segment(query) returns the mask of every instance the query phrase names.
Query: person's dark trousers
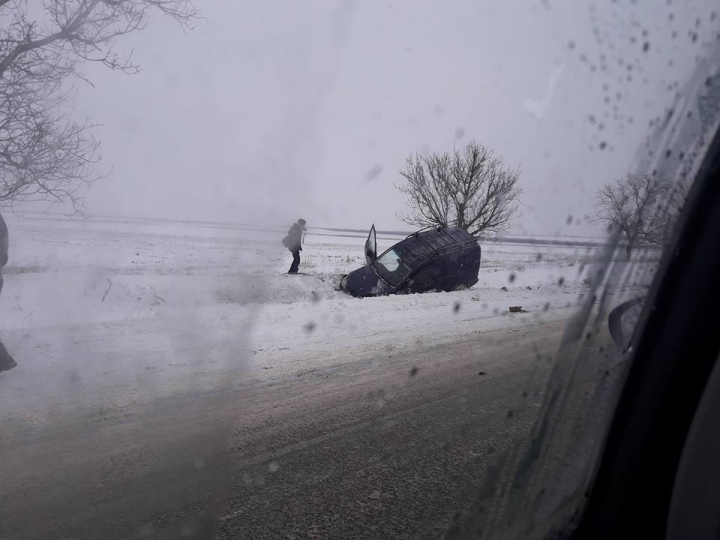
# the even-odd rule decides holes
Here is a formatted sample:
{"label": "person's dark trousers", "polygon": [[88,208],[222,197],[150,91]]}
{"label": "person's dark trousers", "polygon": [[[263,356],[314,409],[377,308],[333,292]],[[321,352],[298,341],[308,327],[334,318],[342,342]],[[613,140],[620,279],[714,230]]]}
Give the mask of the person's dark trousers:
{"label": "person's dark trousers", "polygon": [[292,273],[297,273],[299,269],[300,259],[300,254],[299,250],[292,250],[293,260],[292,264],[290,268],[289,273],[294,274]]}
{"label": "person's dark trousers", "polygon": [[[2,342],[0,340],[0,372],[2,372],[13,368],[17,365],[13,358],[10,356]],[[0,292],[2,291],[3,283],[3,278],[0,272]]]}
{"label": "person's dark trousers", "polygon": [[0,342],[0,372],[12,369],[17,365],[13,358],[10,356],[2,342]]}

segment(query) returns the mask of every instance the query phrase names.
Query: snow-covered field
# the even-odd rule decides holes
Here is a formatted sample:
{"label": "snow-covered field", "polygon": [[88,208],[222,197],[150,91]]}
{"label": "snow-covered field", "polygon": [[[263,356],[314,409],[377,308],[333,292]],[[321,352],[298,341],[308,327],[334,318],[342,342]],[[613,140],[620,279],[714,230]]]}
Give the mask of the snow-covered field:
{"label": "snow-covered field", "polygon": [[[20,392],[29,378],[47,377],[48,392],[59,372],[71,372],[73,380],[99,388],[98,381],[105,381],[109,392],[142,395],[147,392],[186,391],[201,384],[215,384],[230,371],[257,378],[321,369],[340,358],[352,362],[353,355],[392,350],[425,341],[436,343],[459,336],[526,324],[538,319],[567,318],[587,293],[586,279],[597,254],[589,248],[484,244],[479,284],[467,291],[355,299],[336,289],[338,276],[362,265],[363,238],[307,234],[300,270],[313,275],[285,276],[291,257],[281,244],[282,232],[261,232],[217,225],[119,220],[77,220],[7,216],[11,239],[11,262],[4,272],[5,286],[0,301],[0,334],[21,365],[1,382]],[[398,241],[399,237],[379,236],[380,251]],[[528,313],[508,314],[509,306],[521,306]]]}
{"label": "snow-covered field", "polygon": [[[535,313],[549,303],[551,308],[572,306],[585,288],[582,282],[595,255],[591,248],[484,244],[479,283],[470,291],[358,300],[336,290],[339,276],[363,265],[362,238],[307,234],[300,270],[313,276],[285,276],[291,258],[280,242],[283,233],[252,231],[178,223],[155,224],[138,221],[86,221],[57,218],[27,219],[10,216],[11,261],[4,271],[6,286],[0,305],[2,328],[33,328],[74,323],[102,322],[167,315],[180,310],[197,310],[222,306],[262,305],[264,312],[274,312],[273,320],[299,309],[332,327],[339,325],[334,316],[357,314],[372,320],[389,311],[423,311],[467,302],[464,312],[472,310],[469,302],[477,303],[476,314],[507,311],[508,304],[520,304]],[[400,237],[379,236],[380,251],[398,241]]]}

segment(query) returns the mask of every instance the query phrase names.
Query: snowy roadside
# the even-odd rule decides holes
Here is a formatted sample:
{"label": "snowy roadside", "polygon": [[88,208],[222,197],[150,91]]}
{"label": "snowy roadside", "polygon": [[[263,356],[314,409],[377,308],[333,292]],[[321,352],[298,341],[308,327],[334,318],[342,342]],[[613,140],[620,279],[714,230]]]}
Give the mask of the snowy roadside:
{"label": "snowy roadside", "polygon": [[[452,302],[447,295],[369,300],[362,304],[335,290],[338,275],[347,273],[364,264],[361,241],[356,238],[307,236],[301,269],[318,277],[309,279],[282,275],[290,261],[288,252],[281,247],[277,233],[263,233],[197,224],[155,224],[109,221],[34,220],[11,216],[9,220],[12,234],[10,265],[5,269],[6,283],[0,303],[0,328],[39,328],[53,325],[108,322],[156,316],[179,310],[188,313],[218,305],[262,304],[265,308],[278,304],[300,308],[299,304],[312,304],[318,298],[332,302],[346,301],[343,307],[354,310],[363,304],[377,306],[372,310],[417,309]],[[489,244],[484,246],[479,281],[474,289],[488,302],[504,299],[500,289],[506,287],[507,303],[514,304],[528,296],[527,286],[537,291],[537,297],[551,295],[556,285],[572,304],[571,296],[582,293],[582,282],[595,255],[589,248]],[[543,302],[537,300],[533,308],[557,304],[558,300],[549,297]],[[379,237],[380,250],[386,248],[397,239]]]}
{"label": "snowy roadside", "polygon": [[[518,274],[510,285],[480,287],[456,292],[357,299],[335,290],[331,281],[309,276],[276,276],[257,285],[274,301],[258,302],[258,296],[244,296],[253,287],[240,286],[229,277],[211,278],[196,276],[113,276],[109,292],[105,281],[97,280],[91,288],[83,276],[39,275],[10,276],[13,293],[2,303],[3,338],[23,363],[5,383],[12,388],[44,388],[43,393],[60,395],[68,392],[67,380],[89,389],[88,400],[106,399],[97,394],[111,395],[116,403],[212,387],[242,373],[242,380],[261,380],[331,367],[363,357],[391,355],[395,350],[410,350],[474,337],[481,346],[485,333],[530,327],[537,323],[569,318],[589,287],[580,280],[524,285],[530,274]],[[509,306],[522,306],[527,313],[508,313]],[[490,273],[483,283],[491,284],[497,273]]]}
{"label": "snowy roadside", "polygon": [[[2,386],[21,395],[30,387],[61,399],[72,392],[118,403],[217,385],[241,371],[245,379],[261,380],[348,363],[354,359],[476,337],[481,343],[483,333],[524,328],[540,322],[568,318],[590,290],[587,280],[595,255],[587,249],[492,244],[484,248],[478,285],[466,291],[357,299],[337,290],[337,276],[362,265],[357,239],[308,237],[304,252],[304,271],[315,275],[288,276],[282,273],[289,257],[274,238],[245,238],[237,231],[187,230],[181,226],[154,231],[110,223],[72,229],[67,223],[49,230],[43,223],[15,222],[13,261],[0,302],[0,327],[3,339],[21,363]],[[524,313],[509,313],[510,306],[521,306]]]}

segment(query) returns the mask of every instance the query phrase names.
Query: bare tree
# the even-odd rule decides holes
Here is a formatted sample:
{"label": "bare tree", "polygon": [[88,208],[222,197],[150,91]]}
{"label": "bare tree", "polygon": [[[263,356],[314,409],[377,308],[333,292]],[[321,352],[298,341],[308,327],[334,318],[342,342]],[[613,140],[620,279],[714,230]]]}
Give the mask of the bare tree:
{"label": "bare tree", "polygon": [[471,140],[461,151],[456,149],[451,153],[432,154],[427,156],[417,154],[408,156],[405,169],[400,172],[405,181],[396,188],[408,196],[409,214],[398,215],[400,219],[413,226],[459,226],[475,236],[485,233],[496,233],[510,228],[513,220],[519,213],[519,196],[523,193],[518,181],[521,171],[506,166],[501,158],[494,155],[493,151]]}
{"label": "bare tree", "polygon": [[100,158],[98,142],[92,136],[92,124],[72,119],[72,107],[75,95],[72,85],[73,79],[89,82],[78,67],[85,61],[100,63],[110,69],[128,73],[137,73],[140,68],[130,57],[124,57],[113,49],[117,38],[144,29],[150,12],[154,10],[174,19],[187,29],[201,15],[189,0],[44,0],[40,6],[25,0],[0,0],[0,147],[0,206],[22,201],[70,202],[77,211],[83,205],[79,188],[99,178],[93,171]]}
{"label": "bare tree", "polygon": [[626,244],[626,252],[629,257],[633,248],[639,244],[652,245],[665,245],[685,200],[687,191],[683,184],[675,185],[666,179],[660,178],[655,175],[647,174],[645,175],[632,175],[604,185],[597,192],[596,200],[599,211],[596,220],[607,224],[609,229],[619,229]]}

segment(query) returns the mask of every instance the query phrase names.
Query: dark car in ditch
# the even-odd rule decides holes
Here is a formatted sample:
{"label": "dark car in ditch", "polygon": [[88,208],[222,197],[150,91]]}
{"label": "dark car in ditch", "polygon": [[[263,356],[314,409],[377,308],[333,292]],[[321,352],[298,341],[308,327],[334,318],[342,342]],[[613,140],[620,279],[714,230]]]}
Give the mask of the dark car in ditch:
{"label": "dark car in ditch", "polygon": [[459,227],[441,227],[425,229],[415,232],[377,256],[377,235],[373,224],[365,245],[366,265],[342,277],[340,284],[341,289],[356,297],[361,297],[441,291],[447,292],[469,288],[477,283],[481,256],[481,249],[475,237]]}

